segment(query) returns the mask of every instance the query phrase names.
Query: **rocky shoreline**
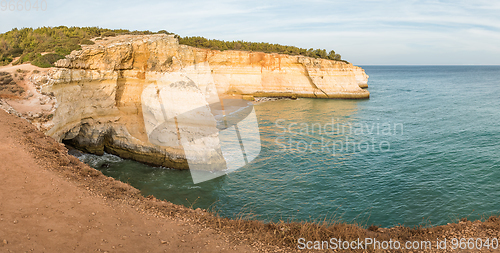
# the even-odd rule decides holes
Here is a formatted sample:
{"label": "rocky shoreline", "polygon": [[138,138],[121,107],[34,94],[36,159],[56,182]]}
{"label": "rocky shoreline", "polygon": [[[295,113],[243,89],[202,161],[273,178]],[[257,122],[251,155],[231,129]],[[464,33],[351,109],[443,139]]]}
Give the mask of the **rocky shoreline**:
{"label": "rocky shoreline", "polygon": [[[1,147],[3,181],[0,187],[3,205],[0,209],[0,248],[13,251],[30,250],[23,245],[30,245],[37,250],[52,249],[65,246],[68,251],[78,246],[73,237],[68,239],[75,244],[63,244],[68,238],[63,235],[79,230],[80,238],[91,232],[60,222],[78,216],[77,222],[86,223],[96,212],[87,210],[90,214],[75,214],[71,211],[80,201],[67,195],[62,196],[57,189],[64,187],[67,191],[85,195],[92,208],[103,208],[107,206],[126,211],[139,225],[152,218],[157,222],[141,229],[142,233],[135,241],[120,242],[124,236],[137,236],[130,227],[126,235],[110,229],[117,224],[107,224],[114,245],[101,243],[99,248],[91,248],[98,242],[86,238],[87,251],[102,250],[114,251],[120,245],[134,249],[166,250],[184,252],[199,250],[206,252],[300,252],[300,238],[313,242],[328,241],[332,238],[353,241],[371,238],[380,241],[429,241],[431,248],[423,250],[365,250],[368,252],[498,252],[494,248],[470,249],[453,248],[452,240],[492,240],[500,237],[500,220],[497,216],[485,217],[480,221],[469,221],[465,218],[443,226],[428,225],[416,228],[396,226],[390,228],[368,227],[333,220],[317,223],[286,222],[268,223],[243,218],[233,220],[220,217],[205,210],[194,210],[150,197],[142,196],[139,190],[108,177],[84,164],[70,154],[60,142],[65,140],[86,151],[99,154],[105,151],[142,162],[181,169],[187,168],[184,152],[178,147],[158,147],[150,142],[146,133],[141,97],[142,91],[156,79],[170,83],[171,79],[189,77],[205,84],[197,95],[207,94],[208,87],[215,84],[209,77],[215,78],[223,91],[218,98],[235,97],[259,103],[281,99],[299,99],[303,97],[330,98],[367,98],[370,94],[364,90],[367,77],[361,69],[351,65],[297,57],[233,51],[224,52],[180,46],[167,36],[114,38],[72,54],[67,60],[60,61],[58,69],[40,69],[27,64],[0,68],[13,75],[24,93],[0,94],[0,108],[11,114],[0,111],[0,121],[4,142]],[[250,73],[266,83],[276,82],[282,74],[290,75],[291,67],[300,67],[302,72],[294,72],[296,80],[306,77],[307,82],[300,82],[298,91],[289,92],[287,84],[294,84],[294,80],[281,80],[279,86],[269,88],[266,92],[259,91],[263,86],[243,83],[232,85],[244,78],[229,71]],[[53,234],[55,228],[47,228],[43,231],[32,230],[28,236],[16,230],[16,226],[28,229],[35,227],[41,216],[37,210],[51,205],[56,209],[44,213],[59,220],[53,220],[63,232]],[[152,233],[158,224],[173,220],[197,233],[188,233],[183,237],[177,237],[172,231],[173,241]],[[43,189],[48,205],[30,206]],[[329,72],[330,78],[338,78],[332,90],[326,89],[324,80]],[[174,77],[165,75],[185,68],[187,64],[197,65]],[[170,50],[163,55],[151,49],[161,45]],[[18,157],[32,161],[29,168],[17,162]],[[446,249],[437,249],[437,245],[447,239]],[[144,244],[143,236],[154,239],[154,243]],[[211,67],[196,64],[200,62],[209,62]],[[24,178],[36,178],[29,185]],[[54,173],[40,177],[44,170]],[[30,210],[28,214],[21,214],[19,209]],[[50,178],[58,177],[56,187]],[[107,210],[109,215],[119,215],[111,210]],[[24,196],[14,195],[25,190]],[[204,234],[205,229],[211,231],[210,235]],[[187,239],[194,247],[186,246]],[[178,229],[175,224],[166,225]],[[73,202],[63,202],[69,198]],[[10,182],[15,178],[16,185]]]}
{"label": "rocky shoreline", "polygon": [[[164,94],[178,94],[166,100],[180,103],[169,105],[165,112],[174,115],[210,104],[226,97],[241,97],[259,101],[265,101],[283,98],[369,98],[369,92],[359,86],[366,86],[368,77],[361,68],[345,62],[297,56],[232,50],[223,51],[195,48],[179,44],[174,36],[162,34],[152,35],[128,35],[106,38],[71,54],[55,63],[56,67],[27,77],[33,88],[34,97],[20,103],[31,106],[26,115],[31,122],[48,135],[60,142],[65,141],[87,152],[98,154],[106,152],[145,163],[179,169],[188,169],[185,151],[180,143],[160,145],[151,134],[152,129],[164,121],[163,116],[159,115],[154,90],[170,90]],[[214,146],[196,146],[199,154],[189,163],[194,164],[211,164],[211,168],[222,162],[220,147]],[[192,131],[180,126],[177,136],[185,134],[187,139],[199,139],[203,130]],[[176,82],[183,83],[173,90],[169,85]],[[212,140],[204,143],[216,142],[217,136],[211,136]],[[9,104],[18,103],[9,100]]]}
{"label": "rocky shoreline", "polygon": [[[115,205],[119,202],[120,208],[130,208],[135,211],[137,216],[155,220],[156,225],[168,219],[181,222],[195,231],[200,229],[216,231],[223,239],[225,245],[216,243],[218,239],[212,239],[215,244],[206,244],[206,237],[192,237],[193,245],[205,245],[203,252],[301,252],[299,239],[303,238],[308,241],[328,241],[332,238],[341,238],[348,241],[363,240],[371,238],[381,241],[430,241],[432,248],[425,250],[375,250],[369,249],[361,252],[498,252],[494,249],[468,250],[453,249],[451,243],[454,238],[468,240],[469,238],[486,240],[500,237],[500,220],[497,216],[485,217],[483,221],[469,221],[465,218],[443,226],[428,225],[416,228],[397,226],[389,228],[380,228],[372,225],[367,229],[355,224],[347,224],[333,220],[328,222],[310,223],[284,222],[266,223],[244,219],[230,220],[204,210],[194,210],[149,197],[141,196],[140,191],[128,185],[110,178],[80,162],[77,158],[67,154],[67,149],[53,139],[45,135],[23,119],[0,111],[0,125],[5,138],[15,140],[23,149],[15,149],[17,144],[4,143],[0,148],[0,155],[3,160],[2,173],[7,177],[11,171],[17,174],[23,170],[11,166],[7,158],[9,150],[19,154],[15,159],[25,152],[34,158],[38,165],[58,175],[60,181],[70,183],[93,198],[104,200],[100,205]],[[10,223],[14,213],[9,213],[10,208],[1,208],[0,213],[0,224],[4,223],[0,229],[0,248],[14,250],[22,248],[23,240],[31,240],[10,232],[11,226],[27,225],[34,226],[29,218],[16,218],[21,222]],[[148,246],[149,249],[157,250],[169,248],[173,245],[184,245],[181,238],[176,242],[165,239],[156,239],[155,243]],[[42,237],[46,235],[58,238],[63,234],[42,231],[30,233],[30,237]],[[10,203],[6,193],[10,188],[0,187],[4,205]],[[33,167],[22,174],[22,178],[33,178],[35,171]],[[47,248],[47,244],[34,240],[33,249]],[[434,246],[447,239],[446,249],[439,249]],[[63,247],[61,243],[48,240],[51,247]],[[51,191],[62,186],[56,186],[49,183],[45,186]],[[61,201],[58,195],[49,196],[54,202]],[[195,252],[195,250],[183,247],[180,252]],[[63,230],[72,227],[72,224],[63,225],[59,229]],[[107,236],[120,237],[120,232],[114,232]],[[124,241],[119,245],[133,247]],[[113,252],[110,245],[100,247],[104,250],[107,246]],[[29,199],[23,203],[33,203]],[[25,190],[31,185],[24,185]],[[37,181],[44,180],[40,176]],[[10,185],[3,181],[2,185]],[[145,238],[142,242],[149,242]],[[62,215],[71,215],[71,212]],[[135,228],[140,231],[140,227]]]}

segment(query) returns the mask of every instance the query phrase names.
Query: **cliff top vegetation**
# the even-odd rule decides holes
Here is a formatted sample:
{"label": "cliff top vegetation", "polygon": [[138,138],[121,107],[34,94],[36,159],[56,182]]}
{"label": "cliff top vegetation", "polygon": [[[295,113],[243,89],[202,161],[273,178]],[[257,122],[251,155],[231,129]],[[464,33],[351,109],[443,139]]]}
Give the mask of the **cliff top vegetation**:
{"label": "cliff top vegetation", "polygon": [[[105,37],[110,37],[120,35],[170,34],[179,39],[179,43],[195,47],[212,49],[217,50],[239,50],[297,55],[341,61],[341,56],[337,54],[333,50],[328,53],[325,49],[306,49],[290,46],[261,42],[227,41],[208,39],[199,36],[189,37],[180,37],[179,35],[162,30],[157,32],[145,31],[133,31],[122,29],[108,29],[96,27],[73,27],[59,26],[57,27],[41,27],[36,29],[30,28],[14,29],[0,35],[0,66],[6,65],[12,62],[13,65],[29,62],[36,66],[45,68],[50,67],[58,60],[69,54],[74,50],[80,50],[82,45],[89,45],[94,44],[91,38],[101,39]],[[19,57],[18,59],[14,61],[15,57]]]}

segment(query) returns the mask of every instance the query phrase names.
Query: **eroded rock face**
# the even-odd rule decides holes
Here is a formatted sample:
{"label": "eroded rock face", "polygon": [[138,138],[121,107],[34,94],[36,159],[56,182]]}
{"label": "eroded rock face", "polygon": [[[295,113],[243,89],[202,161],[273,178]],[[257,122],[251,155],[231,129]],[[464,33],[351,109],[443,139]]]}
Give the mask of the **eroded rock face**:
{"label": "eroded rock face", "polygon": [[[235,95],[277,97],[286,96],[320,98],[369,98],[369,92],[360,88],[366,85],[368,77],[361,68],[343,62],[297,56],[240,51],[218,51],[179,45],[177,39],[168,35],[147,35],[143,36],[122,36],[99,42],[75,52],[56,63],[57,68],[50,70],[48,77],[50,81],[41,88],[44,93],[53,95],[57,103],[47,134],[59,141],[70,140],[75,145],[90,152],[100,154],[104,151],[147,163],[180,169],[187,169],[188,165],[182,143],[186,146],[186,141],[205,157],[210,157],[210,161],[200,159],[200,163],[211,163],[215,167],[225,163],[217,139],[217,131],[211,132],[210,128],[216,126],[209,109],[202,111],[224,96]],[[197,117],[182,118],[184,111],[200,110]],[[193,128],[192,122],[199,122],[201,118],[204,125],[203,129]],[[160,108],[158,104],[168,105]],[[183,119],[179,125],[178,118]]]}

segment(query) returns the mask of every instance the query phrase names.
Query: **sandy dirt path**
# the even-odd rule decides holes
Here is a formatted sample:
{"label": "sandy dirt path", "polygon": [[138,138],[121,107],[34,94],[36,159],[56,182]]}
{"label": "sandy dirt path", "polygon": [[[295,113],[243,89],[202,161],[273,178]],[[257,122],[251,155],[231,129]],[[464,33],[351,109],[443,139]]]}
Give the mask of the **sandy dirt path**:
{"label": "sandy dirt path", "polygon": [[20,135],[32,126],[22,119],[17,118],[0,110],[0,252],[253,252],[254,248],[247,245],[236,245],[228,242],[226,238],[212,230],[175,217],[160,217],[142,212],[133,206],[115,199],[106,198],[92,192],[92,190],[38,162],[38,158],[28,149],[36,149],[20,140]]}
{"label": "sandy dirt path", "polygon": [[[414,228],[399,226],[388,228],[371,227],[367,229],[359,226],[340,222],[332,225],[321,225],[309,223],[265,223],[257,221],[233,220],[222,218],[202,210],[194,210],[150,197],[144,198],[138,190],[126,184],[110,178],[82,163],[76,158],[67,154],[67,149],[53,139],[46,136],[25,120],[8,114],[0,109],[0,252],[193,252],[308,252],[297,250],[297,238],[306,238],[311,241],[344,238],[351,240],[374,238],[380,241],[398,240],[402,242],[415,241],[428,241],[435,246],[437,241],[460,239],[480,239],[484,242],[500,238],[500,217],[496,215],[486,216],[480,221],[469,221],[465,217],[456,222],[441,226],[426,226]],[[434,247],[423,251],[411,249],[401,252],[478,252],[478,249],[453,249],[450,242],[445,250]],[[500,252],[499,248],[482,248],[480,252]]]}

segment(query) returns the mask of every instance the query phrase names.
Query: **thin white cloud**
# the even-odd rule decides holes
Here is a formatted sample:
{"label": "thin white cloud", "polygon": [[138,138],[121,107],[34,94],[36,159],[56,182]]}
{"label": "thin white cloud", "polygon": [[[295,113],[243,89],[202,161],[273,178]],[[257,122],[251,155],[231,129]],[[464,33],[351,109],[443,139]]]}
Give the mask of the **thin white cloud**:
{"label": "thin white cloud", "polygon": [[346,59],[357,64],[433,64],[437,62],[441,64],[500,64],[500,53],[497,45],[500,37],[500,3],[486,0],[473,1],[421,0],[417,1],[375,0],[340,1],[315,0],[311,1],[280,0],[276,1],[235,1],[227,0],[212,2],[196,0],[174,1],[72,1],[47,0],[49,8],[44,12],[0,12],[0,32],[5,32],[15,27],[62,26],[95,26],[136,30],[150,30],[155,31],[163,29],[183,35],[195,35],[230,40],[239,40],[264,41],[304,47],[334,49]]}

